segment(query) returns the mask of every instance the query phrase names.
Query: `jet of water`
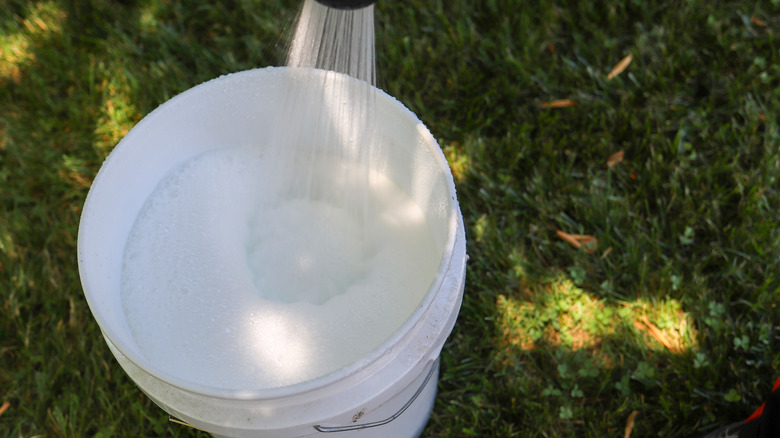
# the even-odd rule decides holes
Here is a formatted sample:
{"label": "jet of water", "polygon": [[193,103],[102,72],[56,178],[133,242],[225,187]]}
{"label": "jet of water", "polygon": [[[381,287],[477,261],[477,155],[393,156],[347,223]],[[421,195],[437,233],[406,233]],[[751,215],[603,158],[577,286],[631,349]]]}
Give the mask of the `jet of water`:
{"label": "jet of water", "polygon": [[299,18],[287,61],[288,67],[305,67],[316,68],[343,73],[364,81],[372,85],[376,85],[375,54],[374,5],[370,5],[357,9],[339,9],[326,6],[315,0],[305,0]]}
{"label": "jet of water", "polygon": [[[297,198],[320,199],[364,216],[370,209],[370,200],[367,195],[370,182],[372,157],[376,151],[375,137],[376,81],[374,24],[374,8],[372,4],[356,9],[344,9],[328,7],[315,0],[304,0],[288,55],[287,65],[291,72],[289,84],[282,110],[279,114],[278,133],[275,147],[278,153],[277,159],[286,173],[297,175],[291,186],[279,188],[283,198]],[[323,163],[333,163],[341,169],[337,174],[324,179],[319,177]]]}

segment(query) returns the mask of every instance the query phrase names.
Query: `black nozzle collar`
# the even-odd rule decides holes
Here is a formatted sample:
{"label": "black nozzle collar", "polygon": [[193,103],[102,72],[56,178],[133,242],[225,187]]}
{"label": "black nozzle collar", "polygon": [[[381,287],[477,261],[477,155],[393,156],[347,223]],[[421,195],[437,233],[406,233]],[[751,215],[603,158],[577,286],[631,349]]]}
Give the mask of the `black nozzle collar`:
{"label": "black nozzle collar", "polygon": [[349,9],[347,10],[363,8],[370,5],[376,2],[376,0],[315,0],[318,2],[326,6],[338,9]]}

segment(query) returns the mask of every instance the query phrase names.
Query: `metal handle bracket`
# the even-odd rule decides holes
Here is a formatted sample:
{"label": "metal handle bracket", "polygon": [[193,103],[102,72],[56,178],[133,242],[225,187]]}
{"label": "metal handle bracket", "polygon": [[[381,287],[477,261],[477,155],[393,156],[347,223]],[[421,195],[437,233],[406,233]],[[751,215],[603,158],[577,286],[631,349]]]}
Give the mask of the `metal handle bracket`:
{"label": "metal handle bracket", "polygon": [[381,426],[390,423],[406,411],[422,392],[435,372],[439,364],[440,358],[437,358],[432,364],[430,369],[424,380],[420,386],[408,401],[393,415],[383,420],[364,424],[357,424],[342,426],[324,426],[318,425],[312,426],[318,431],[324,433],[331,433],[338,432],[359,430]]}

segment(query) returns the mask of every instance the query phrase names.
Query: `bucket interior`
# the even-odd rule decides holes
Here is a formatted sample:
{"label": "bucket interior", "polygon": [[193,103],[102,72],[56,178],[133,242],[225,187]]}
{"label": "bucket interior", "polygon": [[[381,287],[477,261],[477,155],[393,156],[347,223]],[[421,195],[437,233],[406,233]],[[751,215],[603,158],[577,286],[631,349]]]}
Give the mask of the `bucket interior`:
{"label": "bucket interior", "polygon": [[[142,120],[117,146],[104,163],[93,184],[84,207],[78,236],[79,266],[83,287],[90,307],[104,334],[121,353],[141,368],[166,381],[199,389],[197,383],[182,381],[148,360],[141,351],[131,331],[124,311],[120,292],[123,259],[126,242],[138,215],[149,197],[171,170],[202,154],[229,146],[251,147],[274,132],[277,113],[283,104],[290,78],[286,68],[267,68],[228,75],[193,88],[167,102]],[[376,101],[377,139],[383,146],[379,155],[374,158],[373,170],[391,181],[410,197],[424,213],[440,259],[439,268],[418,308],[422,310],[440,285],[452,249],[457,221],[454,187],[446,162],[433,137],[416,117],[392,97],[378,91]],[[411,324],[407,321],[399,321],[399,333]],[[343,81],[355,81],[345,76]],[[314,71],[314,75],[327,73]]]}

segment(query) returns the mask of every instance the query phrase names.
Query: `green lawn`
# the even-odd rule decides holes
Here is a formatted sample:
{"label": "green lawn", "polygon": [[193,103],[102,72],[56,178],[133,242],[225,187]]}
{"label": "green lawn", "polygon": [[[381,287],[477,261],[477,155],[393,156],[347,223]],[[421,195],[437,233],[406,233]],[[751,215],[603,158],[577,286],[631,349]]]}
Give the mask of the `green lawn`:
{"label": "green lawn", "polygon": [[[469,260],[465,297],[458,322],[444,350],[438,398],[425,437],[621,437],[634,411],[632,436],[693,437],[749,415],[767,394],[780,369],[780,1],[617,1],[379,0],[376,12],[379,86],[401,100],[427,124],[450,159],[467,228]],[[143,116],[174,95],[204,81],[234,71],[281,64],[300,0],[185,1],[181,0],[0,0],[0,435],[12,437],[206,436],[173,423],[132,384],[111,356],[83,298],[76,265],[76,240],[80,211],[92,179],[112,147]],[[558,234],[590,236],[579,250]],[[608,73],[629,54],[632,62],[611,80]]]}

